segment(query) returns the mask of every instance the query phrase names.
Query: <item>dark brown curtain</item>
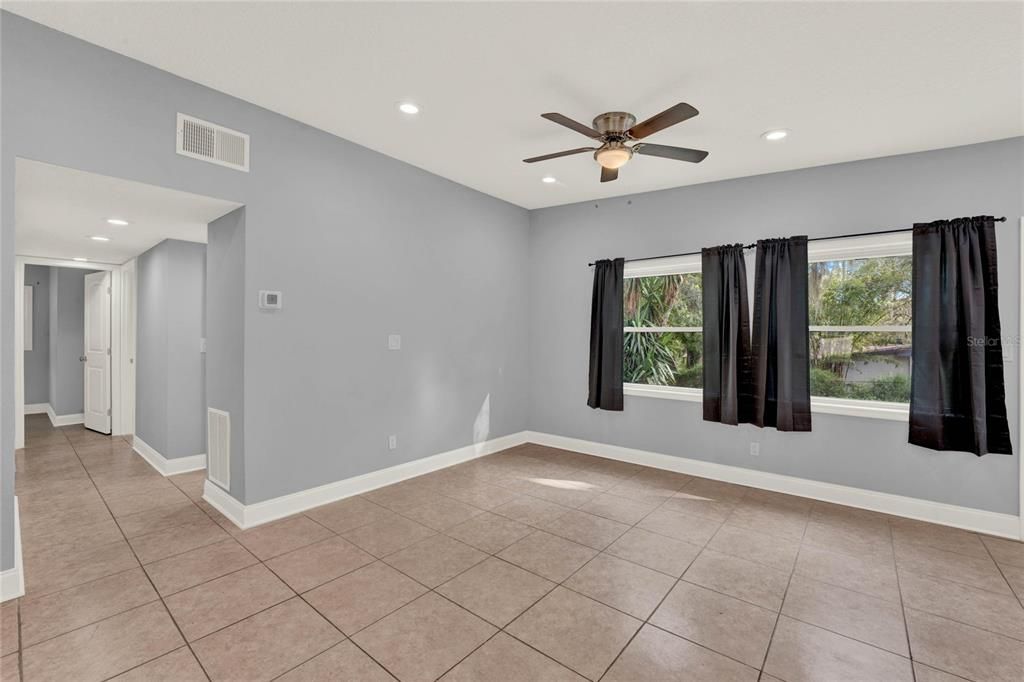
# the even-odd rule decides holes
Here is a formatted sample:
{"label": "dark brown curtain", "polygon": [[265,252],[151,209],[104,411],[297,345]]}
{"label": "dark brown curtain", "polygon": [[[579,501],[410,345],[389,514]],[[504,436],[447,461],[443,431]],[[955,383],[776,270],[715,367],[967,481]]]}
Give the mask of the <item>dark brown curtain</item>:
{"label": "dark brown curtain", "polygon": [[594,278],[591,317],[589,384],[588,404],[591,408],[618,411],[623,410],[623,280],[624,258],[619,258],[612,260],[599,260],[594,265]]}
{"label": "dark brown curtain", "polygon": [[703,420],[733,425],[750,420],[749,368],[750,332],[746,271],[743,245],[739,244],[702,249],[703,368]]}
{"label": "dark brown curtain", "polygon": [[1012,454],[1005,403],[1001,332],[997,300],[997,266],[994,222],[991,215],[914,225],[913,235],[913,313],[912,382],[909,442],[929,449],[973,452],[979,456],[986,453]]}
{"label": "dark brown curtain", "polygon": [[762,427],[770,426],[782,431],[811,431],[809,375],[808,301],[807,277],[808,273],[807,236],[757,241],[754,314],[751,356],[752,423]]}

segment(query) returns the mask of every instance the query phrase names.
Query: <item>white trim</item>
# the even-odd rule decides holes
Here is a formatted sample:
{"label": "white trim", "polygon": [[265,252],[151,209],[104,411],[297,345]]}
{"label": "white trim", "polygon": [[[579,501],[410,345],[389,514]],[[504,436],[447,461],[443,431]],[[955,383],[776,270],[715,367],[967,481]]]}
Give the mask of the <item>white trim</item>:
{"label": "white trim", "polygon": [[874,333],[883,332],[912,333],[912,325],[809,325],[809,332],[865,332]]}
{"label": "white trim", "polygon": [[[24,392],[24,366],[25,362],[23,345],[24,341],[24,297],[15,295],[15,337],[14,341],[15,361],[14,379],[15,385],[15,449],[21,449],[25,447],[24,420],[25,397]],[[25,278],[25,264],[24,259],[16,256],[15,279],[15,291],[21,291],[24,286]]]}
{"label": "white trim", "polygon": [[624,395],[631,396],[694,402],[703,402],[702,389],[670,386],[625,383],[623,389]]}
{"label": "white trim", "polygon": [[506,449],[526,442],[525,432],[519,432],[357,476],[248,505],[238,501],[209,480],[205,482],[203,498],[240,528],[247,529],[319,506],[343,499]]}
{"label": "white trim", "polygon": [[1019,518],[1015,515],[999,513],[783,475],[658,453],[536,432],[525,432],[526,441],[539,444],[647,466],[849,506],[1014,539],[1019,537]]}
{"label": "white trim", "polygon": [[17,258],[23,265],[40,265],[52,267],[70,268],[79,269],[114,271],[120,266],[117,264],[92,261],[78,261],[66,259],[18,255]]}
{"label": "white trim", "polygon": [[114,418],[112,431],[116,434],[134,434],[136,375],[135,371],[137,296],[136,259],[133,258],[122,265],[116,275],[120,285],[113,289],[119,303],[112,309],[114,324],[112,331],[113,343],[112,410]]}
{"label": "white trim", "polygon": [[46,412],[51,423],[55,428],[65,426],[80,424],[84,423],[84,413],[80,413],[63,415],[56,415],[51,405],[47,403]]}
{"label": "white trim", "polygon": [[683,332],[686,333],[703,333],[703,327],[679,327],[667,326],[635,327],[627,326],[622,330],[627,333],[631,332],[658,333]]}
{"label": "white trim", "polygon": [[24,407],[24,414],[28,415],[31,414],[48,414],[52,409],[48,403],[40,403],[38,404],[26,404]]}
{"label": "white trim", "polygon": [[808,263],[836,260],[843,260],[912,255],[912,231],[908,230],[895,233],[838,238],[813,241],[808,242]]}
{"label": "white trim", "polygon": [[1019,502],[1018,511],[1020,518],[1019,538],[1024,542],[1024,463],[1021,458],[1024,447],[1024,217],[1020,217],[1020,223],[1019,244],[1020,248],[1018,268],[1019,290],[1019,326],[1017,339],[1018,351],[1018,417],[1019,421],[1018,430],[1017,450],[1016,455],[1019,473]]}
{"label": "white trim", "polygon": [[194,471],[206,469],[206,454],[201,454],[175,458],[167,458],[142,440],[137,435],[133,435],[133,450],[138,454],[157,471],[164,477]]}
{"label": "white trim", "polygon": [[[859,400],[811,396],[811,413],[839,415],[907,422],[909,418],[909,404],[903,403]],[[701,389],[682,387],[625,383],[623,389],[624,395],[638,397],[694,402],[702,402],[703,397]]]}
{"label": "white trim", "polygon": [[700,273],[702,268],[702,258],[700,254],[692,254],[692,255],[655,258],[631,261],[624,264],[624,279],[659,276],[674,274],[683,274]]}
{"label": "white trim", "polygon": [[0,602],[24,596],[25,591],[20,522],[19,505],[18,497],[14,496],[14,567],[0,572]]}
{"label": "white trim", "polygon": [[811,413],[820,413],[896,421],[909,422],[909,403],[847,399],[841,398],[811,396]]}
{"label": "white trim", "polygon": [[23,351],[28,352],[32,351],[34,346],[34,323],[33,318],[34,306],[33,302],[34,296],[34,287],[30,284],[24,284],[23,289]]}

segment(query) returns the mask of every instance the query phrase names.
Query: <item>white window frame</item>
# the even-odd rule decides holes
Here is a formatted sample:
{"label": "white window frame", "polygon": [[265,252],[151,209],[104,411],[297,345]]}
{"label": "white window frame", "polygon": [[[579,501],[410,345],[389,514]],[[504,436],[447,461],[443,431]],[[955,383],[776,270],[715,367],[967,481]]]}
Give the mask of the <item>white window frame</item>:
{"label": "white window frame", "polygon": [[[888,234],[841,238],[808,242],[808,262],[879,257],[912,255],[912,233],[908,231]],[[905,422],[909,421],[909,404],[901,403],[811,396],[811,413],[840,415]],[[674,274],[688,274],[701,271],[701,256],[693,255],[631,262],[624,265],[624,279]],[[702,389],[626,383],[623,392],[628,396],[695,402],[702,402],[703,396]],[[811,326],[808,331],[862,331],[866,330],[905,331],[903,326],[866,327],[852,326],[843,328]],[[753,281],[755,258],[747,258],[748,281]],[[658,331],[703,331],[696,328],[654,327]],[[626,327],[624,331],[629,334],[632,328]]]}
{"label": "white window frame", "polygon": [[[808,242],[808,263],[836,260],[844,260],[912,255],[912,232],[904,232],[858,237],[852,237]],[[909,422],[909,405],[905,403],[811,396],[811,412]],[[811,325],[808,331],[910,331],[910,327],[898,325],[868,326],[821,326]]]}
{"label": "white window frame", "polygon": [[[624,279],[628,279],[681,274],[701,273],[701,255],[689,255],[629,262],[624,265]],[[703,396],[702,389],[682,387],[629,383],[624,383],[624,395],[696,402],[702,402]],[[643,332],[633,327],[624,327],[624,333],[689,332],[703,332],[703,327],[645,327]]]}

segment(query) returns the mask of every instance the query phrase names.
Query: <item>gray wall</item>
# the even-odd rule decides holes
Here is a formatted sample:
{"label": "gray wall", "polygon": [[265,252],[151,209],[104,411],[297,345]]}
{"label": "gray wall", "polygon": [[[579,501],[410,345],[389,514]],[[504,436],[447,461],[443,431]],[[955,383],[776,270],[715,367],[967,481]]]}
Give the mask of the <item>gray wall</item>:
{"label": "gray wall", "polygon": [[205,311],[206,245],[176,240],[165,240],[137,258],[136,416],[135,434],[168,459],[205,453],[206,444],[205,397],[205,359],[199,344],[205,333]]}
{"label": "gray wall", "polygon": [[72,268],[50,267],[49,342],[49,402],[56,416],[79,415],[84,412],[84,369],[80,359],[84,352],[84,280],[86,275],[96,271]]}
{"label": "gray wall", "polygon": [[245,251],[245,208],[242,207],[209,224],[206,262],[207,358],[206,392],[207,406],[228,412],[231,419],[230,489],[238,497],[244,492],[244,415]]}
{"label": "gray wall", "polygon": [[25,285],[33,287],[33,350],[24,352],[24,399],[26,405],[49,403],[49,364],[50,348],[49,334],[50,324],[49,319],[50,297],[49,293],[50,275],[48,266],[29,265],[25,266]]}
{"label": "gray wall", "polygon": [[[705,246],[800,234],[815,237],[907,226],[920,221],[977,214],[1006,215],[1009,221],[998,226],[1001,319],[1005,339],[1017,338],[1019,328],[1019,223],[1024,183],[1024,137],[990,143],[739,179],[531,212],[530,273],[531,384],[530,427],[539,431],[1016,515],[1018,509],[1018,457],[990,455],[980,458],[965,453],[937,452],[907,445],[907,424],[814,413],[812,433],[797,434],[703,423],[700,404],[627,396],[624,413],[593,411],[586,404],[591,272],[586,263],[604,257],[643,257],[696,250]],[[1018,427],[1018,366],[1016,360],[1006,368],[1007,404],[1016,453],[1020,453]],[[761,442],[760,457],[749,456],[749,442]]]}
{"label": "gray wall", "polygon": [[[313,128],[3,12],[0,70],[4,90],[0,113],[0,271],[0,431],[0,568],[13,564],[13,386],[1,377],[13,375],[14,166],[20,157],[245,203],[243,322],[244,486],[232,484],[232,496],[251,503],[467,445],[476,437],[497,437],[532,427],[559,433],[750,464],[731,450],[746,451],[747,434],[710,435],[690,406],[656,401],[618,416],[591,414],[583,404],[590,280],[586,262],[600,255],[643,255],[772,234],[832,232],[908,224],[911,220],[987,211],[1018,215],[1019,147],[1004,147],[995,169],[975,160],[968,170],[933,172],[927,163],[909,164],[910,177],[894,170],[877,179],[870,165],[811,170],[813,181],[757,178],[645,196],[628,208],[623,200],[541,211],[532,219],[528,212]],[[962,455],[909,452],[899,425],[817,417],[830,436],[826,444],[819,429],[790,454],[790,442],[765,431],[760,466],[869,487],[894,486],[903,479],[909,494],[1006,511],[1015,487],[1016,457],[966,462]],[[253,140],[252,172],[242,173],[173,154],[174,121],[178,110],[246,132]],[[872,446],[893,444],[889,459],[851,446],[842,459],[825,452],[841,439],[862,438],[866,424]],[[282,289],[285,309],[265,314],[255,308],[258,289]],[[388,333],[403,334],[403,350],[386,351]],[[490,409],[485,429],[473,430],[485,403]],[[384,448],[388,433],[400,437],[397,451]]]}
{"label": "gray wall", "polygon": [[[526,428],[527,364],[527,289],[520,284],[527,269],[529,220],[527,211],[289,119],[6,13],[2,14],[2,205],[2,269],[10,274],[13,263],[14,158],[21,157],[234,201],[245,205],[244,370],[244,488],[231,493],[249,504],[471,444],[480,407],[489,400],[488,437],[494,438]],[[174,155],[175,113],[181,111],[251,134],[253,151],[251,173],[244,173]],[[2,516],[9,529],[13,465],[10,388],[3,386]],[[285,309],[261,315],[256,307],[258,289],[282,289]],[[0,307],[4,345],[12,339],[10,275],[4,275]],[[385,344],[389,332],[403,335],[403,350],[389,353]],[[398,434],[398,450],[386,450],[387,435]],[[0,368],[4,375],[14,367],[8,351]],[[3,561],[9,566],[9,545],[4,545]]]}

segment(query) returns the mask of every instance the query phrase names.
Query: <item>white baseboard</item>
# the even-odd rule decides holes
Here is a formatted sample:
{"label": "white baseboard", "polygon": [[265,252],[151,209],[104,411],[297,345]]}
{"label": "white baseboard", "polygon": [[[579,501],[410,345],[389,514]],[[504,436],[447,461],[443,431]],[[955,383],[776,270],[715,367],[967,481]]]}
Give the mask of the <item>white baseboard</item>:
{"label": "white baseboard", "polygon": [[239,527],[245,529],[263,524],[313,508],[470,460],[497,452],[526,442],[525,432],[519,432],[365,474],[249,505],[242,504],[209,480],[205,482],[204,499]]}
{"label": "white baseboard", "polygon": [[206,454],[201,454],[176,458],[167,458],[146,443],[136,435],[133,435],[133,450],[144,459],[163,476],[168,476],[205,469],[206,465]]}
{"label": "white baseboard", "polygon": [[24,405],[24,415],[35,414],[48,414],[53,410],[48,403],[40,403],[38,404],[28,404]]}
{"label": "white baseboard", "polygon": [[5,601],[23,596],[25,592],[20,523],[18,497],[14,496],[14,567],[0,572],[0,602]]}
{"label": "white baseboard", "polygon": [[66,426],[84,423],[84,413],[61,415],[56,415],[51,405],[46,403],[46,412],[53,426],[56,427]]}
{"label": "white baseboard", "polygon": [[849,506],[1014,539],[1021,539],[1021,519],[1015,515],[999,513],[783,475],[561,436],[536,432],[524,432],[524,441],[647,466]]}

